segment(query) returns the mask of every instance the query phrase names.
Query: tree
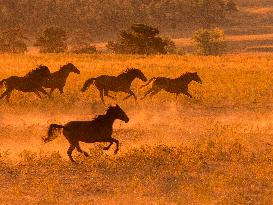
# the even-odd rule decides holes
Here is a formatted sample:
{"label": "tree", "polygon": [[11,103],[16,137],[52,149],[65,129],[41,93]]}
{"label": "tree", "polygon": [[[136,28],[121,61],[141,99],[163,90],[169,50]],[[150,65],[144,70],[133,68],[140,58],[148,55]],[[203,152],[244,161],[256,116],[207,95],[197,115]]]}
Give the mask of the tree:
{"label": "tree", "polygon": [[2,53],[6,52],[13,53],[23,53],[27,51],[27,46],[25,42],[27,39],[24,35],[21,29],[15,28],[11,28],[13,29],[8,29],[0,33],[0,52]]}
{"label": "tree", "polygon": [[67,35],[66,31],[59,27],[49,27],[44,30],[42,34],[36,41],[35,46],[41,47],[40,48],[40,52],[45,53],[56,53],[65,52],[67,49]]}
{"label": "tree", "polygon": [[233,0],[228,0],[225,6],[225,10],[230,13],[233,12],[238,11],[238,10],[237,6]]}
{"label": "tree", "polygon": [[197,30],[192,38],[194,46],[195,46],[197,53],[197,54],[206,55],[220,55],[224,53],[226,48],[226,43],[225,38],[224,31],[218,28],[214,28],[216,29],[201,29]]}
{"label": "tree", "polygon": [[117,41],[112,41],[108,42],[107,47],[109,49],[115,53],[132,54],[165,54],[168,52],[168,48],[174,46],[174,43],[169,39],[163,39],[162,37],[158,36],[160,31],[156,28],[154,28],[144,24],[133,24],[130,28],[129,30],[123,30],[120,32],[119,37]]}

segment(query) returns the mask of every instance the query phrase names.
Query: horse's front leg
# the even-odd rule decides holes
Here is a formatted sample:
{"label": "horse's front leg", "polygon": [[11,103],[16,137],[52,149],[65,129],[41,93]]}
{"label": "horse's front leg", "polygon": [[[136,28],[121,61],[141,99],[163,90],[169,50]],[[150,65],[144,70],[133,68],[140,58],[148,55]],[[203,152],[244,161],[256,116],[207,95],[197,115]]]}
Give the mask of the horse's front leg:
{"label": "horse's front leg", "polygon": [[110,142],[114,143],[112,142],[116,143],[116,150],[114,152],[116,155],[119,150],[119,141],[111,137],[110,139]]}
{"label": "horse's front leg", "polygon": [[129,95],[122,100],[125,100],[131,97],[132,95],[136,101],[137,99],[137,98],[135,94],[134,95],[133,91],[129,90],[128,94],[129,92]]}
{"label": "horse's front leg", "polygon": [[52,97],[52,95],[54,91],[56,88],[51,88],[49,95],[49,97]]}
{"label": "horse's front leg", "polygon": [[113,141],[112,140],[108,146],[103,148],[103,150],[109,150],[112,145],[113,145]]}
{"label": "horse's front leg", "polygon": [[191,94],[190,94],[186,91],[187,92],[183,92],[183,94],[191,98],[193,98]]}

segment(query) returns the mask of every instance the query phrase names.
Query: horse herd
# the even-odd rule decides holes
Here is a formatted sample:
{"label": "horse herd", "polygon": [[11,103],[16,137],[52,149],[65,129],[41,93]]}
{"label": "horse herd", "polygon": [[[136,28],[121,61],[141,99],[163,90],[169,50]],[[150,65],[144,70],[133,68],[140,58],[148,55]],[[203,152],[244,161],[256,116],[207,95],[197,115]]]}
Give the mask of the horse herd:
{"label": "horse herd", "polygon": [[[98,142],[107,142],[111,143],[103,150],[108,150],[114,142],[116,146],[115,154],[119,149],[119,141],[113,138],[112,139],[113,125],[114,121],[117,119],[121,120],[127,123],[130,119],[125,112],[117,105],[115,106],[109,106],[105,115],[100,115],[91,121],[71,121],[64,125],[52,124],[49,127],[47,137],[43,138],[44,142],[50,142],[58,136],[57,132],[61,130],[63,134],[70,144],[67,154],[72,162],[75,162],[72,157],[72,153],[75,148],[86,156],[89,156],[87,152],[82,151],[79,145],[79,142],[91,143]],[[0,86],[5,84],[6,90],[0,97],[1,100],[4,96],[9,103],[10,96],[13,90],[16,90],[24,92],[33,92],[41,99],[41,93],[50,97],[51,97],[55,89],[58,89],[62,95],[67,78],[71,72],[80,74],[80,70],[70,62],[60,68],[60,70],[53,73],[52,74],[47,66],[42,65],[28,73],[23,77],[13,76],[0,81]],[[86,80],[81,90],[83,93],[87,90],[91,84],[94,84],[100,93],[101,100],[105,105],[104,96],[115,98],[109,94],[109,91],[116,92],[123,92],[129,94],[123,100],[127,99],[132,96],[137,100],[135,93],[130,89],[133,80],[137,78],[145,82],[148,80],[140,69],[131,68],[116,76],[103,75]],[[156,77],[152,78],[144,85],[141,88],[146,86],[152,82],[152,86],[144,95],[142,99],[148,95],[152,96],[163,90],[171,93],[175,93],[177,98],[178,94],[183,94],[191,98],[192,98],[188,91],[188,86],[191,81],[195,81],[202,84],[202,81],[196,72],[187,72],[174,79],[163,77]],[[50,92],[48,94],[45,88],[50,88]]]}

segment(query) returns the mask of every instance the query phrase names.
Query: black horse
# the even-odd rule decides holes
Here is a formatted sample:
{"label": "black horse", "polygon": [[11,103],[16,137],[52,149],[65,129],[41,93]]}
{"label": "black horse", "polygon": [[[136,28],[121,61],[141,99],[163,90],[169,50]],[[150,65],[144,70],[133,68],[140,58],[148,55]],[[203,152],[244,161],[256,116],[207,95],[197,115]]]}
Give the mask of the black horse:
{"label": "black horse", "polygon": [[129,119],[125,112],[117,105],[113,107],[111,105],[107,110],[106,115],[101,115],[91,121],[73,121],[69,122],[63,126],[64,125],[50,124],[48,132],[48,137],[43,139],[45,142],[49,142],[56,138],[55,130],[62,129],[63,134],[69,142],[70,146],[67,153],[71,161],[75,162],[72,156],[72,151],[76,148],[78,152],[82,153],[86,156],[89,156],[87,152],[82,151],[79,145],[79,141],[87,143],[104,142],[111,142],[108,146],[103,149],[108,150],[114,142],[116,144],[116,148],[115,153],[117,153],[119,149],[119,141],[111,137],[113,130],[112,126],[115,120],[118,119],[123,121],[127,123]]}
{"label": "black horse", "polygon": [[137,100],[137,98],[133,91],[130,89],[132,82],[135,78],[138,78],[145,82],[147,81],[147,79],[141,70],[135,68],[131,68],[129,69],[117,76],[114,76],[102,75],[95,78],[91,78],[87,80],[84,84],[82,89],[81,90],[82,92],[86,91],[91,84],[94,83],[97,88],[100,92],[100,97],[103,103],[105,104],[103,97],[103,96],[107,96],[113,99],[115,98],[111,96],[107,93],[110,91],[117,92],[124,92],[129,94],[128,96],[123,99],[125,100],[132,96]]}
{"label": "black horse", "polygon": [[68,63],[68,64],[62,66],[58,71],[51,73],[50,78],[43,83],[43,87],[47,88],[51,88],[50,92],[50,96],[51,96],[54,90],[57,89],[59,90],[61,94],[63,93],[63,89],[65,85],[66,81],[68,77],[71,72],[75,73],[80,74],[80,70],[73,65],[72,63]]}
{"label": "black horse", "polygon": [[191,98],[192,98],[188,91],[188,85],[191,81],[195,81],[201,84],[202,84],[202,81],[198,75],[197,72],[192,73],[190,72],[185,72],[187,73],[181,75],[180,77],[173,79],[168,78],[164,77],[155,77],[150,79],[146,85],[141,86],[141,88],[146,86],[154,80],[153,85],[152,83],[152,88],[148,90],[142,98],[143,100],[149,93],[151,97],[152,96],[158,93],[159,91],[164,90],[171,93],[175,93],[176,94],[176,98],[181,93]]}
{"label": "black horse", "polygon": [[44,93],[42,94],[48,95],[48,94],[42,87],[43,82],[47,80],[50,76],[50,72],[47,66],[42,65],[37,68],[36,69],[31,71],[24,76],[25,77],[12,76],[8,78],[1,81],[0,80],[0,85],[4,85],[4,83],[6,87],[6,91],[0,96],[0,100],[1,99],[5,97],[9,103],[9,99],[13,90],[16,90],[24,92],[34,92],[40,99],[41,97],[40,92]]}

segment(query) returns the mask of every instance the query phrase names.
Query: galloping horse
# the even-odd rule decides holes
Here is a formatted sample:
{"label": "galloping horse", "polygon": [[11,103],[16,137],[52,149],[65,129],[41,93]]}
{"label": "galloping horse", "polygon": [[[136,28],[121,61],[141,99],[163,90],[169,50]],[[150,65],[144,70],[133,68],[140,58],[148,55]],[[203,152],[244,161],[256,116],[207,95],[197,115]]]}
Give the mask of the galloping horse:
{"label": "galloping horse", "polygon": [[103,97],[103,96],[107,96],[113,99],[115,98],[111,96],[107,93],[110,91],[117,92],[124,92],[129,94],[128,96],[123,99],[125,100],[132,96],[137,100],[136,96],[130,88],[133,80],[136,78],[138,78],[146,83],[147,79],[141,70],[135,68],[131,68],[129,69],[117,76],[114,76],[102,75],[95,78],[91,78],[87,80],[84,84],[82,89],[80,90],[84,93],[93,82],[97,88],[100,92],[100,97],[103,103],[105,104]]}
{"label": "galloping horse", "polygon": [[45,142],[49,142],[56,138],[55,130],[62,129],[63,134],[69,142],[70,146],[67,153],[71,161],[75,162],[72,156],[72,151],[76,148],[78,152],[82,153],[86,156],[90,155],[86,152],[81,150],[79,146],[79,141],[87,143],[104,142],[111,142],[107,147],[104,147],[104,150],[108,150],[114,142],[116,144],[116,148],[115,153],[117,153],[119,149],[119,141],[111,137],[113,130],[112,126],[115,120],[118,119],[123,121],[127,123],[129,119],[125,112],[117,105],[113,107],[111,105],[107,110],[106,115],[101,115],[91,121],[71,121],[64,125],[52,124],[49,126],[48,133],[48,137],[43,139]]}
{"label": "galloping horse", "polygon": [[168,78],[164,77],[154,77],[149,80],[148,83],[142,86],[141,87],[141,88],[146,86],[152,82],[154,80],[153,85],[152,83],[152,88],[148,90],[142,98],[143,100],[149,93],[151,97],[152,96],[158,93],[159,91],[164,90],[171,93],[175,93],[176,95],[176,97],[181,93],[191,98],[192,98],[191,94],[189,94],[188,89],[188,85],[191,81],[195,81],[201,84],[202,84],[202,81],[198,75],[197,72],[192,73],[190,72],[185,72],[187,73],[181,75],[180,77],[173,79]]}
{"label": "galloping horse", "polygon": [[61,94],[63,93],[63,89],[65,85],[66,81],[68,77],[71,72],[75,73],[80,74],[80,70],[73,65],[72,63],[68,63],[60,68],[59,71],[57,71],[53,73],[51,73],[50,78],[43,83],[43,87],[47,88],[51,88],[50,92],[50,96],[51,96],[54,90],[57,89],[59,90]]}
{"label": "galloping horse", "polygon": [[0,96],[0,100],[1,99],[5,97],[8,102],[11,94],[13,90],[16,90],[24,92],[34,92],[40,99],[41,97],[42,96],[38,93],[41,92],[46,95],[48,95],[47,93],[42,87],[43,82],[49,78],[50,76],[50,72],[48,68],[48,67],[42,65],[37,68],[36,69],[31,71],[24,76],[25,77],[12,76],[8,78],[1,81],[0,80],[0,85],[1,85],[5,84],[6,88],[6,91]]}

